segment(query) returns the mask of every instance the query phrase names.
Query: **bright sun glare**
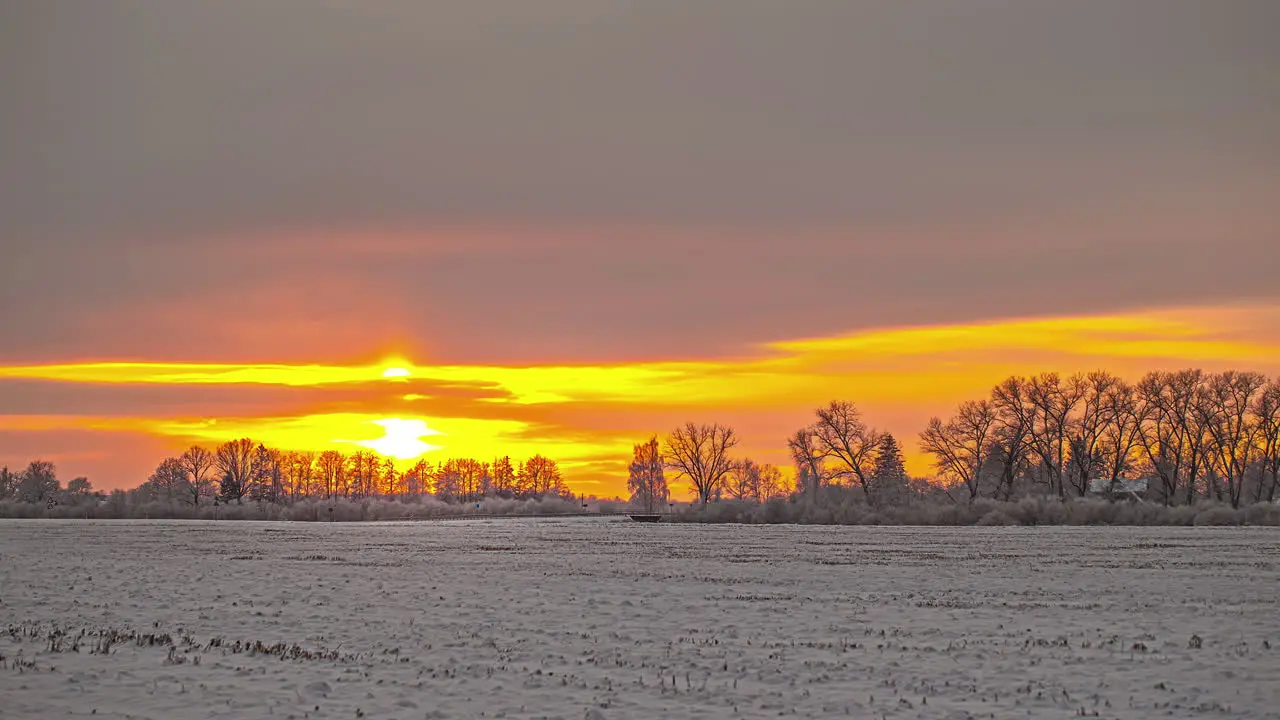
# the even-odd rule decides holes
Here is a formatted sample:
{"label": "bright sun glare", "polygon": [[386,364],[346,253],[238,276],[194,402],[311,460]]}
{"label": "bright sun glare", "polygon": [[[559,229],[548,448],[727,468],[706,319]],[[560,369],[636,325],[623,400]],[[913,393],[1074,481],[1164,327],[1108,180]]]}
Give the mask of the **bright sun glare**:
{"label": "bright sun glare", "polygon": [[384,456],[400,460],[411,460],[431,451],[440,449],[442,447],[425,442],[421,438],[428,436],[436,436],[444,434],[431,428],[422,420],[408,420],[396,418],[372,421],[383,428],[385,434],[381,438],[358,442],[363,446],[371,449]]}
{"label": "bright sun glare", "polygon": [[382,377],[388,379],[399,379],[411,377],[411,373],[407,368],[394,366],[392,367],[388,367],[382,372]]}

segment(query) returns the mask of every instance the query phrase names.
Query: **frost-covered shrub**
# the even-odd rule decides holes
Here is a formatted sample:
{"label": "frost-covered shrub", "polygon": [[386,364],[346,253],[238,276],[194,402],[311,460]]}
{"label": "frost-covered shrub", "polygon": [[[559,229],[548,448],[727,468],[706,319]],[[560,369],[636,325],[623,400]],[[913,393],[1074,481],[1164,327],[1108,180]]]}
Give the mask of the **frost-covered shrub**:
{"label": "frost-covered shrub", "polygon": [[[677,503],[669,519],[678,522],[862,525],[964,526],[976,525],[1128,525],[1132,526],[1251,525],[1280,526],[1280,506],[1265,503],[1234,509],[1217,501],[1169,507],[1151,503],[1112,502],[1096,498],[1060,498],[1041,495],[1025,496],[1012,503],[981,498],[969,504],[942,495],[930,498],[914,497],[904,502],[868,506],[860,488],[824,487],[816,499],[799,496],[774,499],[762,504],[746,501],[721,501],[703,506],[697,503]],[[577,500],[561,498],[525,499],[486,498],[476,502],[448,502],[429,496],[365,498],[307,498],[288,503],[247,502],[191,505],[182,498],[159,500],[137,493],[114,492],[110,495],[68,496],[54,506],[0,500],[0,518],[105,519],[281,520],[300,522],[330,522],[425,520],[444,517],[490,516],[575,515],[606,509],[605,501],[586,511]]]}
{"label": "frost-covered shrub", "polygon": [[[862,506],[847,502],[831,509],[827,516],[827,524],[850,525],[854,525],[863,524],[866,512]],[[821,511],[820,507],[817,511]]]}
{"label": "frost-covered shrub", "polygon": [[7,501],[0,501],[0,517],[19,519],[32,519],[44,517],[44,506],[38,504],[13,501],[5,500]]}
{"label": "frost-covered shrub", "polygon": [[1184,506],[1166,507],[1161,509],[1162,513],[1162,524],[1174,526],[1193,526],[1196,514],[1196,510],[1194,506]]}
{"label": "frost-covered shrub", "polygon": [[790,522],[791,513],[790,511],[794,506],[779,498],[774,498],[765,503],[762,510],[762,521],[766,523],[775,524]]}
{"label": "frost-covered shrub", "polygon": [[1044,522],[1043,497],[1024,497],[1015,503],[1011,503],[1006,512],[1021,525],[1030,526],[1049,524]]}
{"label": "frost-covered shrub", "polygon": [[930,514],[930,506],[912,504],[910,505],[894,505],[877,508],[876,512],[877,520],[876,524],[891,525],[929,525],[934,524],[927,521],[926,516]]}
{"label": "frost-covered shrub", "polygon": [[1036,524],[1043,525],[1063,525],[1068,524],[1069,520],[1065,505],[1062,501],[1056,498],[1041,495],[1024,498],[1021,502],[1032,502],[1036,516]]}
{"label": "frost-covered shrub", "polygon": [[1249,524],[1256,525],[1280,526],[1280,505],[1264,503],[1259,503],[1248,507],[1244,509],[1244,521]]}
{"label": "frost-covered shrub", "polygon": [[944,506],[929,514],[930,521],[926,524],[946,526],[960,526],[972,524],[975,520],[973,511],[970,506],[954,505]]}
{"label": "frost-covered shrub", "polygon": [[1194,526],[1225,526],[1242,524],[1243,514],[1229,507],[1215,504],[1211,505],[1201,505],[1194,519]]}
{"label": "frost-covered shrub", "polygon": [[1006,514],[1000,510],[992,510],[980,518],[977,523],[978,526],[1010,526],[1019,525],[1018,521]]}
{"label": "frost-covered shrub", "polygon": [[980,498],[971,504],[959,503],[947,498],[935,498],[896,505],[870,506],[857,500],[858,494],[841,490],[827,495],[843,501],[827,506],[807,498],[777,499],[764,504],[745,502],[713,503],[704,508],[694,505],[677,512],[673,519],[686,522],[787,523],[833,525],[907,525],[930,526],[1017,525],[1070,525],[1189,526],[1195,524],[1229,524],[1280,525],[1280,506],[1263,504],[1237,510],[1217,503],[1169,507],[1151,503],[1112,502],[1096,498],[1060,498],[1041,495],[1023,497],[1013,503]]}
{"label": "frost-covered shrub", "polygon": [[974,519],[975,522],[993,511],[1001,509],[1006,504],[996,500],[985,498],[978,498],[968,505],[969,513]]}
{"label": "frost-covered shrub", "polygon": [[706,522],[721,523],[735,523],[750,522],[749,515],[750,507],[740,502],[728,501],[730,502],[713,503],[708,505],[701,511]]}
{"label": "frost-covered shrub", "polygon": [[681,507],[677,507],[669,516],[670,520],[678,522],[694,522],[715,523],[734,522],[728,518],[728,511],[720,510],[718,503],[712,503],[704,506],[699,503],[694,503]]}
{"label": "frost-covered shrub", "polygon": [[1088,525],[1112,525],[1120,504],[1103,500],[1085,499],[1077,499],[1064,504],[1064,508],[1066,515],[1066,524],[1079,526]]}
{"label": "frost-covered shrub", "polygon": [[882,519],[879,513],[874,511],[870,511],[868,512],[862,513],[858,520],[857,524],[870,526],[871,525],[889,524],[882,521]]}
{"label": "frost-covered shrub", "polygon": [[1148,503],[1122,503],[1116,510],[1112,517],[1111,524],[1119,525],[1142,526],[1165,525],[1171,524],[1172,514],[1166,511],[1171,509]]}

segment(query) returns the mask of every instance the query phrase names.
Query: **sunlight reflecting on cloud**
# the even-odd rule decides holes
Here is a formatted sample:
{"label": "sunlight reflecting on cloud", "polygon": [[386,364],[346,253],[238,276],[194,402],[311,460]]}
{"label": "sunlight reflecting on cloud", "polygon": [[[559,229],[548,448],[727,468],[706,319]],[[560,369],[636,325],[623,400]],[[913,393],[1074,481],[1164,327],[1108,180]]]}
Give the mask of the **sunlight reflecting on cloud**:
{"label": "sunlight reflecting on cloud", "polygon": [[[961,325],[877,329],[837,336],[774,342],[737,357],[603,364],[568,364],[518,367],[491,365],[416,365],[404,359],[370,365],[103,362],[0,367],[0,380],[127,386],[234,386],[240,393],[264,386],[304,387],[318,409],[293,408],[256,417],[201,418],[198,406],[186,417],[0,415],[0,429],[78,428],[137,432],[181,442],[215,443],[247,436],[281,448],[314,450],[360,446],[397,459],[547,454],[563,461],[570,479],[601,481],[602,468],[614,467],[611,487],[620,487],[631,442],[650,431],[661,432],[685,417],[746,416],[758,438],[776,432],[777,444],[742,449],[785,464],[780,442],[809,408],[833,398],[851,398],[863,406],[872,420],[903,436],[915,473],[928,468],[911,450],[915,433],[931,413],[944,413],[959,400],[982,396],[1004,376],[1051,370],[1070,373],[1104,367],[1131,377],[1151,369],[1193,365],[1209,369],[1236,366],[1273,372],[1280,368],[1280,308],[1266,306],[1169,309],[1086,317],[1020,319]],[[655,425],[638,434],[634,418],[641,414]]]}

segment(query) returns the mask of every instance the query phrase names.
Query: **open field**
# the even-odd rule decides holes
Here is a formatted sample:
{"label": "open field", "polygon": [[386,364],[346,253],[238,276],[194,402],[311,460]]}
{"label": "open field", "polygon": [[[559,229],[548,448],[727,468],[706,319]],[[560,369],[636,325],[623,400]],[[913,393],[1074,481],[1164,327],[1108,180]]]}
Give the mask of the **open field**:
{"label": "open field", "polygon": [[963,528],[653,525],[598,519],[344,524],[0,520],[0,718],[205,718],[746,718],[851,716],[860,718],[1195,717],[1280,717],[1280,532],[1273,528]]}

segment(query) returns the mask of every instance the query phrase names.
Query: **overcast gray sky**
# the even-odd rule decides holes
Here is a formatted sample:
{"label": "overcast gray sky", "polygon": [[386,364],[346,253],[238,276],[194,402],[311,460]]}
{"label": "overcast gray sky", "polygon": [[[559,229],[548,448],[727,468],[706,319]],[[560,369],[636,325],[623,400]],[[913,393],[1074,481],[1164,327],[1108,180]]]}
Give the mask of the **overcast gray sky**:
{"label": "overcast gray sky", "polygon": [[1275,303],[1280,259],[1280,3],[1264,0],[829,2],[547,0],[539,2],[9,2],[0,2],[0,362],[96,357],[263,360],[362,355],[396,339],[431,359],[501,362],[736,353],[754,342],[885,325],[1242,301]]}

